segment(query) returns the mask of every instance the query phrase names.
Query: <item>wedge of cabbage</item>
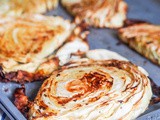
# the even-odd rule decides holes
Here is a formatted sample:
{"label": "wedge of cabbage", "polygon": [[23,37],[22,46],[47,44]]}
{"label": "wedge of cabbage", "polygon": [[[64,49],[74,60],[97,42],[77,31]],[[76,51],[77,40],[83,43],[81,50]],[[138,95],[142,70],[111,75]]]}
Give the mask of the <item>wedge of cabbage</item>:
{"label": "wedge of cabbage", "polygon": [[97,0],[99,1],[93,0],[61,0],[62,4],[69,12],[70,13],[74,16],[75,16],[75,21],[77,22],[84,21],[88,24],[95,27],[101,27],[99,28],[105,27],[114,28],[118,28],[124,25],[123,24],[123,23],[126,18],[127,10],[127,4],[122,0]]}
{"label": "wedge of cabbage", "polygon": [[57,7],[58,5],[58,0],[1,0],[0,3],[0,15],[5,15],[20,16],[21,14],[28,13],[44,13],[53,8]]}
{"label": "wedge of cabbage", "polygon": [[156,25],[154,25],[146,23],[142,23],[140,24],[134,24],[134,25],[119,29],[119,35],[122,41],[127,44],[132,48],[138,52],[142,55],[149,59],[153,62],[159,65],[160,65],[160,34],[160,26]]}
{"label": "wedge of cabbage", "polygon": [[[79,51],[85,52],[89,49],[86,39],[86,33],[81,28],[81,26],[77,26],[69,21],[65,20],[60,17],[49,17],[41,15],[31,15],[27,14],[20,17],[13,17],[9,16],[5,17],[1,16],[0,19],[0,65],[3,69],[3,73],[7,75],[4,76],[6,77],[0,76],[1,81],[9,79],[28,79],[24,77],[30,77],[31,80],[34,75],[31,74],[39,74],[41,75],[33,79],[40,79],[40,76],[45,76],[51,73],[54,69],[58,68],[59,64],[59,58],[61,63],[66,63],[61,58],[65,56],[69,57],[73,53]],[[70,51],[64,46],[69,46],[73,48]],[[81,44],[81,47],[73,47],[78,45],[76,44]],[[27,71],[29,73],[23,73]]]}
{"label": "wedge of cabbage", "polygon": [[101,50],[94,50],[88,51],[85,55],[86,57],[76,60],[72,60],[68,63],[60,68],[59,70],[54,72],[43,84],[40,89],[29,112],[29,119],[32,120],[63,120],[61,119],[68,120],[116,120],[120,119],[127,120],[134,119],[138,116],[145,111],[149,104],[152,94],[150,82],[147,76],[147,72],[143,69],[131,63],[121,56],[116,53],[110,51],[99,49]]}

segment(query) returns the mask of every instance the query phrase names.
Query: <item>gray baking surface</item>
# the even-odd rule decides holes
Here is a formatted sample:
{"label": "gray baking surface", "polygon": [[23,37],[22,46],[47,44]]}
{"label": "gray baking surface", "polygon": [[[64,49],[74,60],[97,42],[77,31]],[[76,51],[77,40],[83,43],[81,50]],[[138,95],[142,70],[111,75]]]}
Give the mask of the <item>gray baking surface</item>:
{"label": "gray baking surface", "polygon": [[[88,37],[89,44],[91,49],[96,49],[100,48],[107,49],[114,51],[127,58],[134,63],[144,68],[148,71],[150,78],[154,80],[159,86],[160,84],[160,67],[159,67],[143,57],[136,52],[127,47],[125,44],[119,42],[116,31],[115,30],[105,29],[99,29],[91,28],[90,30],[90,34]],[[128,18],[137,19],[148,21],[155,24],[160,24],[160,0],[126,0],[129,6],[129,9]],[[12,102],[12,95],[15,89],[16,88],[21,86],[15,83],[0,83],[0,89]],[[40,82],[35,82],[26,84],[26,92],[30,99],[33,100],[36,95],[38,90],[43,82],[38,81]],[[70,15],[60,6],[55,10],[51,11],[50,11],[45,15],[57,15],[62,16],[66,19],[71,19]],[[160,104],[157,104],[153,106],[149,106],[149,108],[144,114],[155,110],[160,109]]]}

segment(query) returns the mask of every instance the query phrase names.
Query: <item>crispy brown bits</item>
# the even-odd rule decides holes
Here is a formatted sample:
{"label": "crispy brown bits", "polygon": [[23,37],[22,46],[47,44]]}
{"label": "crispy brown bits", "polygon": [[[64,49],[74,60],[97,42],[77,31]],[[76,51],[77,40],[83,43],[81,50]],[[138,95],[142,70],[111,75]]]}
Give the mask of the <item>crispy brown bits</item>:
{"label": "crispy brown bits", "polygon": [[131,26],[135,24],[148,23],[148,22],[142,20],[132,19],[128,19],[124,21],[124,27],[126,27]]}
{"label": "crispy brown bits", "polygon": [[70,82],[66,85],[67,90],[71,92],[79,92],[84,94],[88,89],[86,88],[88,88],[85,83],[84,83],[80,80],[74,80]]}
{"label": "crispy brown bits", "polygon": [[48,77],[46,76],[44,76],[43,71],[39,71],[35,73],[31,73],[21,70],[20,70],[13,72],[5,73],[4,74],[3,69],[0,65],[0,81],[3,82],[13,82],[22,83],[35,81],[40,80],[44,80],[44,79]]}
{"label": "crispy brown bits", "polygon": [[19,110],[27,117],[29,109],[29,107],[31,104],[31,103],[28,99],[28,98],[25,93],[25,87],[23,84],[21,88],[16,88],[16,89],[13,95],[14,99],[14,103],[18,110]]}
{"label": "crispy brown bits", "polygon": [[77,52],[73,53],[71,53],[71,56],[78,56],[82,58],[85,57],[85,52],[80,51],[78,50]]}
{"label": "crispy brown bits", "polygon": [[104,75],[97,72],[89,72],[91,73],[86,73],[82,78],[78,80],[74,80],[68,83],[66,87],[68,91],[73,92],[81,92],[79,93],[83,94],[87,92],[92,92],[99,89],[103,86],[108,87],[106,88],[110,88],[112,86],[113,82],[114,81],[108,81],[113,79],[108,75],[106,74]]}
{"label": "crispy brown bits", "polygon": [[[66,85],[66,89],[70,92],[74,92],[78,93],[69,98],[65,97],[61,97],[57,96],[59,97],[51,96],[59,102],[57,103],[63,105],[69,102],[70,101],[75,101],[81,98],[87,94],[94,92],[99,89],[103,88],[104,87],[110,89],[113,83],[113,78],[110,77],[107,73],[105,74],[101,74],[97,72],[92,72],[88,73],[85,73],[83,77],[77,80],[74,80],[70,82]],[[95,101],[99,99],[100,98],[95,98],[91,101]]]}
{"label": "crispy brown bits", "polygon": [[43,80],[48,77],[44,76],[43,75],[42,71],[39,71],[36,73],[35,74],[20,70],[17,70],[19,71],[6,73],[4,75],[3,71],[0,71],[0,81],[3,82],[13,82],[22,83],[35,81],[39,80]]}
{"label": "crispy brown bits", "polygon": [[156,104],[160,102],[160,97],[152,97],[151,102],[150,100],[150,105],[152,105]]}
{"label": "crispy brown bits", "polygon": [[118,100],[119,103],[123,103],[125,101],[122,100]]}
{"label": "crispy brown bits", "polygon": [[5,75],[4,75],[2,66],[0,66],[0,82],[2,78],[3,80],[5,77]]}
{"label": "crispy brown bits", "polygon": [[156,104],[160,102],[160,86],[159,86],[150,78],[152,89],[153,94],[157,96],[156,97],[152,97],[151,102],[150,100],[150,105]]}
{"label": "crispy brown bits", "polygon": [[152,88],[152,90],[154,94],[155,95],[160,97],[160,88],[154,81],[150,79]]}

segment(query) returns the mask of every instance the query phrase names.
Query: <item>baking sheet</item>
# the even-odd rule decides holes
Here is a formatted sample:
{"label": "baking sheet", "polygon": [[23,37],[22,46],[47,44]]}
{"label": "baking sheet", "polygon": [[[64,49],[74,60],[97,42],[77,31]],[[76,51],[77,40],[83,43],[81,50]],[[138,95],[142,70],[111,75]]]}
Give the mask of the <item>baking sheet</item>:
{"label": "baking sheet", "polygon": [[[125,44],[119,42],[119,40],[117,36],[117,32],[115,30],[105,29],[99,29],[91,28],[90,30],[90,34],[88,37],[89,44],[91,49],[95,49],[99,48],[108,49],[116,52],[125,57],[134,63],[145,68],[148,72],[150,77],[156,84],[160,85],[160,67],[154,64],[126,46]],[[132,18],[137,19],[148,21],[155,24],[160,24],[160,0],[126,0],[129,6],[129,9],[128,18]],[[15,88],[20,87],[20,85],[15,83],[0,83],[0,89],[12,102],[12,95],[15,89]],[[42,83],[43,82],[38,81],[38,82],[29,83],[25,85],[26,87],[26,91],[27,97],[28,95],[31,100],[33,100],[37,93]],[[45,15],[58,15],[63,17],[66,19],[72,19],[72,18],[60,5],[56,10],[50,11]],[[149,106],[148,110],[143,114],[153,111],[160,109],[160,104],[155,104],[157,105]]]}

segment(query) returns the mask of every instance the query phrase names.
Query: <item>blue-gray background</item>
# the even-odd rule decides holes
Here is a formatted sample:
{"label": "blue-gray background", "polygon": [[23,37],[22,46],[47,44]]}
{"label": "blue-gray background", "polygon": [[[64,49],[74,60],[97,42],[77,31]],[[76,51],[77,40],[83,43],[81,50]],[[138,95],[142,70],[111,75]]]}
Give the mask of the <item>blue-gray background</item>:
{"label": "blue-gray background", "polygon": [[[99,48],[108,49],[116,52],[127,58],[134,63],[145,68],[148,72],[151,78],[159,85],[160,85],[160,67],[159,67],[143,57],[134,51],[130,49],[125,45],[123,44],[116,44],[120,42],[117,36],[117,32],[115,30],[103,29],[99,29],[91,28],[90,30],[91,32],[88,38],[90,47],[91,49],[95,49]],[[126,0],[129,6],[128,18],[137,19],[148,21],[155,24],[160,24],[160,0]],[[12,94],[15,88],[21,86],[15,83],[0,83],[0,90],[12,100]],[[26,92],[30,99],[34,99],[35,96],[42,82],[32,82],[34,83],[30,83],[26,84]],[[71,18],[64,9],[59,6],[57,9],[49,12],[45,15],[57,15],[62,16],[66,19],[71,19]],[[146,113],[157,109],[160,108],[160,104],[155,104],[157,105],[151,106],[149,107],[148,111],[144,112]]]}

